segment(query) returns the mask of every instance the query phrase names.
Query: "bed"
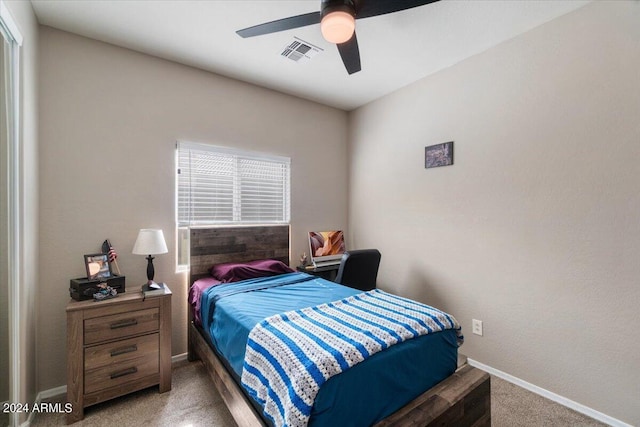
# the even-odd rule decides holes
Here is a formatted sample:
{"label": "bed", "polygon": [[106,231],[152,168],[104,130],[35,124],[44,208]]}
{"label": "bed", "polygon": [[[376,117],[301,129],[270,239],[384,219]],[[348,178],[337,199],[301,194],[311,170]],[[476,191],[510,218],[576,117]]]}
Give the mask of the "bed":
{"label": "bed", "polygon": [[[318,392],[309,420],[309,426],[350,425],[406,426],[450,425],[489,426],[490,422],[490,384],[488,374],[466,365],[456,370],[457,338],[454,328],[402,342],[376,354],[324,383]],[[285,272],[277,277],[245,281],[196,289],[198,296],[194,299],[194,288],[189,291],[189,360],[202,360],[222,397],[239,426],[273,425],[271,417],[264,415],[260,406],[240,383],[247,338],[256,322],[273,314],[331,301],[360,299],[360,291],[348,288],[302,273]],[[208,280],[210,266],[233,262],[245,262],[268,259],[289,263],[289,226],[268,227],[234,227],[191,230],[190,262],[190,284]],[[261,292],[242,293],[244,288],[249,289],[257,284]],[[253,298],[264,298],[270,291],[272,305]],[[272,289],[263,290],[266,282],[273,283]],[[202,305],[195,309],[198,300]],[[401,365],[402,369],[390,369]]]}

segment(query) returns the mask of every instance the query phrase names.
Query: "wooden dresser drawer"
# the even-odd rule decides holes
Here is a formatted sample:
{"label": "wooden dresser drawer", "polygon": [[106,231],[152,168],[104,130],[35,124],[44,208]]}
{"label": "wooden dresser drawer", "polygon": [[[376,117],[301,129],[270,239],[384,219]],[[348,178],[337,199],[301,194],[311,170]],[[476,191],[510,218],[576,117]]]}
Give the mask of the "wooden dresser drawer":
{"label": "wooden dresser drawer", "polygon": [[85,382],[84,386],[86,394],[98,391],[119,385],[130,381],[134,381],[147,376],[159,373],[159,351],[157,350],[142,357],[95,369],[90,371],[86,371],[84,380]]}
{"label": "wooden dresser drawer", "polygon": [[130,292],[119,294],[117,298],[96,302],[91,300],[81,301],[71,300],[67,306],[67,399],[72,409],[67,415],[67,424],[83,419],[86,407],[156,385],[160,394],[171,390],[171,291],[166,287],[164,294],[145,298],[141,292]]}
{"label": "wooden dresser drawer", "polygon": [[105,366],[115,364],[151,354],[158,351],[159,345],[159,333],[154,333],[124,340],[112,342],[105,344],[88,347],[84,349],[84,368],[86,371]]}
{"label": "wooden dresser drawer", "polygon": [[84,344],[87,345],[115,339],[119,339],[143,333],[157,331],[159,328],[159,309],[154,307],[147,309],[121,313],[107,316],[92,318],[84,320]]}

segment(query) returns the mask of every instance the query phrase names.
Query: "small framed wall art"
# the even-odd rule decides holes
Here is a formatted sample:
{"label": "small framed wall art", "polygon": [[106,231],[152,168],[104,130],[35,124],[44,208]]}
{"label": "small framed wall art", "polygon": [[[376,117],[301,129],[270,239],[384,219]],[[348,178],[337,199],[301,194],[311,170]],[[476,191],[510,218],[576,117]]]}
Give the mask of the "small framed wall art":
{"label": "small framed wall art", "polygon": [[84,255],[87,278],[90,280],[100,279],[104,279],[108,278],[112,276],[110,265],[108,261],[108,254],[90,254],[88,255]]}
{"label": "small framed wall art", "polygon": [[453,141],[448,142],[425,147],[425,168],[432,168],[436,167],[452,165],[453,163]]}

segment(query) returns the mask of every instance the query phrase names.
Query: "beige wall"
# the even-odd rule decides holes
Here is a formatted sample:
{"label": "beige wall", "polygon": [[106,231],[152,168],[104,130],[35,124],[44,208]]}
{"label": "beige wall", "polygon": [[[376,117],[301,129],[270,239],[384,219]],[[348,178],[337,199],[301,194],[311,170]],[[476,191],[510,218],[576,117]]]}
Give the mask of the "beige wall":
{"label": "beige wall", "polygon": [[[21,192],[22,230],[19,237],[23,264],[19,267],[21,279],[18,298],[20,306],[19,331],[17,331],[20,338],[20,402],[33,402],[36,395],[36,334],[38,270],[33,267],[33,260],[38,260],[38,217],[39,213],[38,198],[38,72],[38,25],[30,2],[18,1],[6,1],[5,4],[16,22],[23,37],[23,44],[21,50],[21,65],[20,76],[21,82],[20,105],[21,121],[20,125],[21,159],[21,171],[20,178]],[[25,421],[27,414],[20,414],[20,422]]]}
{"label": "beige wall", "polygon": [[173,292],[173,355],[186,352],[186,274],[175,274],[174,197],[174,149],[176,140],[187,140],[261,151],[292,158],[292,206],[291,211],[292,265],[306,249],[305,233],[310,229],[347,226],[347,193],[339,187],[347,180],[347,114],[341,111],[174,63],[41,26],[40,154],[41,158],[41,251],[38,265],[42,276],[38,341],[39,386],[41,390],[65,384],[65,326],[65,307],[69,299],[68,288],[70,278],[84,276],[83,255],[97,251],[105,238],[109,238],[119,253],[119,265],[126,277],[127,289],[135,290],[145,281],[146,263],[144,257],[130,254],[139,228],[163,228],[171,252],[155,258],[156,279],[167,282]]}
{"label": "beige wall", "polygon": [[[635,426],[640,424],[638,401],[640,394],[640,319],[638,315],[640,264],[640,84],[640,2],[595,2],[359,109],[350,115],[350,179],[349,224],[351,241],[358,247],[379,247],[383,254],[379,282],[382,287],[452,311],[464,327],[466,341],[461,351],[476,360]],[[455,165],[434,169],[424,169],[424,146],[455,140]],[[484,337],[471,335],[471,318],[484,320]]]}

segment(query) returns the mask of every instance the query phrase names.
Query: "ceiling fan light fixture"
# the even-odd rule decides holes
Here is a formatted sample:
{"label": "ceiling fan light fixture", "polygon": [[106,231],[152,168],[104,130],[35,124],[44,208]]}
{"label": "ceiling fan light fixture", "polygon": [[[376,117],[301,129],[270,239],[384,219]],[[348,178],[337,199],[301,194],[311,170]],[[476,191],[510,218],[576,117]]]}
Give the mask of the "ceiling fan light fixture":
{"label": "ceiling fan light fixture", "polygon": [[351,39],[355,30],[355,17],[350,13],[343,11],[333,11],[324,16],[321,21],[321,31],[324,38],[330,43],[341,44]]}

